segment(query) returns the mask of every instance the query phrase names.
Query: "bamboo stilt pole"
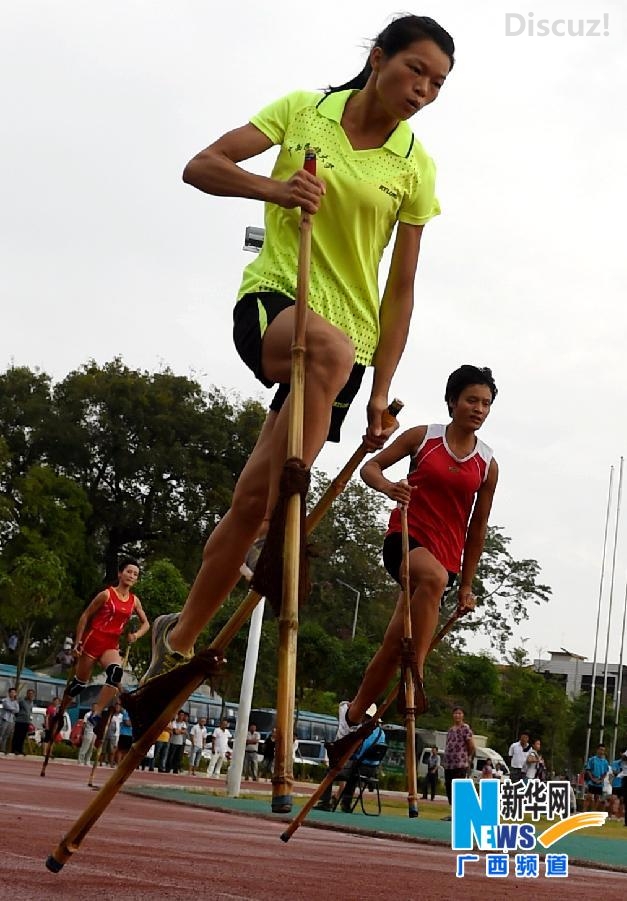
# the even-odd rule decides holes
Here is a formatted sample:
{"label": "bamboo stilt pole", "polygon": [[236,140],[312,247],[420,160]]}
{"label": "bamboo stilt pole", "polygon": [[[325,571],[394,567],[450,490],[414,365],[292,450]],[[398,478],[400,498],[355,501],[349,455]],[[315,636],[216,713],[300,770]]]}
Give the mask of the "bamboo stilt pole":
{"label": "bamboo stilt pole", "polygon": [[45,748],[40,776],[45,777],[47,768],[53,748],[55,736],[58,730],[63,726],[64,714],[72,699],[68,693],[68,689],[76,671],[76,660],[69,673],[59,707],[50,724],[50,736]]}
{"label": "bamboo stilt pole", "polygon": [[[85,811],[72,826],[46,862],[46,866],[53,872],[59,872],[72,854],[76,852],[87,834],[137,767],[166,724],[204,679],[196,675],[190,675],[188,680],[169,702],[164,699],[164,708],[162,713],[150,728],[138,739]],[[314,507],[306,522],[307,535],[313,531],[347,483],[361,461],[366,457],[368,450],[363,442]],[[237,610],[211,643],[209,650],[223,653],[248,619],[261,599],[258,593],[251,590]],[[395,399],[386,412],[387,420],[384,425],[389,428],[396,415],[402,408],[403,404]]]}
{"label": "bamboo stilt pole", "polygon": [[[332,784],[335,778],[369,732],[373,730],[378,722],[389,708],[398,695],[399,685],[397,684],[378,707],[376,713],[371,721],[372,727],[367,733],[363,728],[345,737],[354,737],[353,742],[347,741],[342,753],[336,761],[316,790],[281,835],[281,840],[287,842],[302,823],[328,787]],[[429,648],[429,654],[450,631],[458,620],[466,611],[462,611],[458,608],[435,636]]]}
{"label": "bamboo stilt pole", "polygon": [[[408,817],[413,818],[418,816],[417,770],[415,738],[416,715],[415,698],[414,673],[410,662],[406,662],[402,674],[405,696],[405,706],[406,749],[405,760],[407,784]],[[407,654],[412,653],[411,591],[409,569],[409,543],[407,513],[407,506],[403,504],[400,511],[401,515],[402,545],[402,586],[403,602],[404,646]]]}
{"label": "bamboo stilt pole", "polygon": [[[276,727],[277,731],[274,771],[272,781],[272,812],[289,812],[292,806],[293,764],[293,729],[298,623],[298,609],[300,562],[301,496],[294,493],[289,499],[286,513],[281,614],[279,620],[278,679]],[[301,211],[298,267],[290,387],[290,398],[287,457],[300,460],[303,454],[306,322],[310,274],[312,218],[307,212]],[[307,150],[305,156],[304,168],[315,176],[316,160],[314,152]]]}

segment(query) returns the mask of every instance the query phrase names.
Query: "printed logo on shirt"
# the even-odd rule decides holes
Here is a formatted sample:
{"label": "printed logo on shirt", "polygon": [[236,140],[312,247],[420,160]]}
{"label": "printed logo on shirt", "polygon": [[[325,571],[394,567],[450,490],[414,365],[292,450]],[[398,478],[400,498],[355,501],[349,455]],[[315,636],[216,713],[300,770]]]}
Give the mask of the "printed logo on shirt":
{"label": "printed logo on shirt", "polygon": [[391,197],[397,200],[399,197],[399,193],[382,184],[379,186],[379,190],[385,193]]}

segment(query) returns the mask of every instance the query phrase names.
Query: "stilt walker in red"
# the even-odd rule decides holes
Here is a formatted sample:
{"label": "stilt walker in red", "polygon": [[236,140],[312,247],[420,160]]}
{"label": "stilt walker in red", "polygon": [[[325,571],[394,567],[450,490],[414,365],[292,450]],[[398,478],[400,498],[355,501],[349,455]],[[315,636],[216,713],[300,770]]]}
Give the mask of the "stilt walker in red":
{"label": "stilt walker in red", "polygon": [[81,616],[77,625],[74,651],[77,661],[74,676],[68,685],[61,704],[62,709],[86,687],[95,664],[99,663],[105,671],[106,679],[95,703],[94,713],[90,714],[97,736],[103,711],[115,697],[120,689],[123,672],[122,659],[119,646],[121,636],[131,616],[138,616],[140,627],[126,636],[130,646],[150,629],[150,625],[139,599],[131,590],[140,575],[137,561],[131,558],[124,558],[120,561],[117,585],[109,587],[98,593]]}
{"label": "stilt walker in red", "polygon": [[[452,420],[447,424],[422,425],[409,429],[362,467],[361,474],[366,483],[398,503],[407,505],[412,626],[417,715],[424,711],[427,704],[423,686],[424,663],[437,625],[442,593],[460,578],[457,594],[458,608],[466,610],[475,606],[472,584],[484,544],[488,520],[498,476],[498,468],[491,449],[475,435],[489,414],[497,390],[490,369],[466,365],[452,373],[447,382],[445,398]],[[340,704],[340,731],[343,735],[360,724],[367,708],[383,693],[400,662],[403,640],[403,612],[400,600],[384,636],[383,644],[370,663],[354,700]],[[400,511],[396,508],[391,515],[383,549],[383,563],[392,577],[401,584],[402,533]],[[410,464],[408,478],[394,483],[385,477],[384,470],[407,457]]]}

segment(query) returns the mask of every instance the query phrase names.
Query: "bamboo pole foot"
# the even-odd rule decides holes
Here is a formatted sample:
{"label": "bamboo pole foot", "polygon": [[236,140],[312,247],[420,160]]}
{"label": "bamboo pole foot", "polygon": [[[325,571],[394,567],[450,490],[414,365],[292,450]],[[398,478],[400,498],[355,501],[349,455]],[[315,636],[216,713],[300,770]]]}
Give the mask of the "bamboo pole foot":
{"label": "bamboo pole foot", "polygon": [[56,873],[60,872],[64,865],[64,862],[60,862],[51,854],[47,859],[45,864],[47,869],[52,872]]}
{"label": "bamboo pole foot", "polygon": [[287,794],[285,795],[278,795],[273,797],[272,800],[271,809],[273,813],[291,813],[293,800],[291,794]]}

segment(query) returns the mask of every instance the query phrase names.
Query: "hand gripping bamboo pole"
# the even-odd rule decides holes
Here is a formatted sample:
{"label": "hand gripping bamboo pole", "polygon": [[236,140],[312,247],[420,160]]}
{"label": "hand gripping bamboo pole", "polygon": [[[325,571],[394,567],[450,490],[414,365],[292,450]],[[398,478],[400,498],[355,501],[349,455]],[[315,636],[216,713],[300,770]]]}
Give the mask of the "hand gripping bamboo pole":
{"label": "hand gripping bamboo pole", "polygon": [[[289,499],[286,513],[281,613],[279,623],[277,714],[277,735],[274,767],[272,805],[272,812],[290,812],[292,804],[293,764],[293,728],[296,669],[300,560],[301,496],[294,493]],[[301,460],[303,451],[306,323],[310,273],[312,217],[302,210],[300,220],[300,232],[294,330],[291,368],[287,458]],[[313,151],[307,150],[305,156],[304,169],[314,175],[316,171],[316,157]]]}

